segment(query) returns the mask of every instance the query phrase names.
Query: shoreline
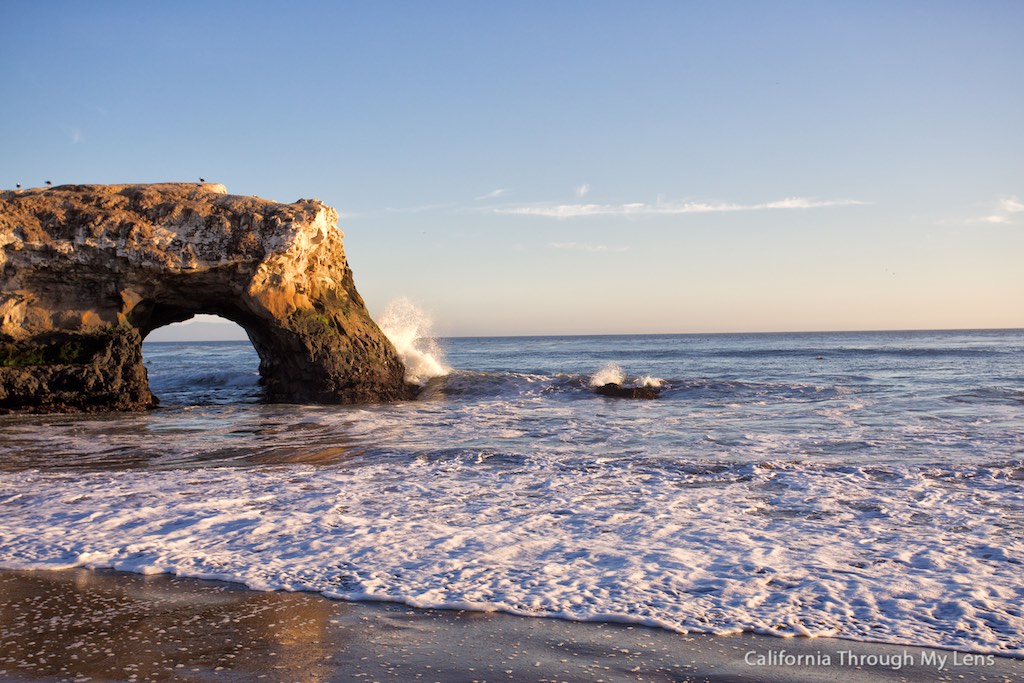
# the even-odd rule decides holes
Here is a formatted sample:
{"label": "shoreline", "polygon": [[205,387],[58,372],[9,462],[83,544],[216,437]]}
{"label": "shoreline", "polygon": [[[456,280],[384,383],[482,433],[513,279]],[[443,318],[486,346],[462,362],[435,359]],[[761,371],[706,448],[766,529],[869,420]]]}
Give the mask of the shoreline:
{"label": "shoreline", "polygon": [[783,638],[747,633],[735,635],[681,634],[645,626],[516,616],[502,613],[415,609],[398,603],[342,602],[311,593],[261,592],[226,582],[100,570],[0,571],[0,681],[80,680],[161,681],[190,680],[440,681],[444,683],[482,681],[625,681],[794,682],[830,680],[852,683],[976,680],[1001,681],[1024,680],[1024,660],[936,649],[825,638]]}

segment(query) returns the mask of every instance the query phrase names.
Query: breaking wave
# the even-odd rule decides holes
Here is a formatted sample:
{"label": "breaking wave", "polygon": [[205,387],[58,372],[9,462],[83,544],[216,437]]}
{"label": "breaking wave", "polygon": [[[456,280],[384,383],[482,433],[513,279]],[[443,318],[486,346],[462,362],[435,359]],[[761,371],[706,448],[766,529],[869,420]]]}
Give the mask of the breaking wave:
{"label": "breaking wave", "polygon": [[400,297],[389,302],[380,317],[379,326],[395,347],[406,369],[405,380],[421,386],[432,378],[448,375],[451,369],[443,362],[443,352],[431,334],[432,320],[406,297]]}
{"label": "breaking wave", "polygon": [[[590,386],[595,387],[600,387],[610,383],[622,385],[627,383],[628,377],[626,373],[621,366],[614,362],[610,362],[605,365],[592,376],[590,380]],[[649,375],[642,375],[634,378],[631,383],[633,386],[659,389],[665,386],[666,382],[660,378]]]}
{"label": "breaking wave", "polygon": [[625,381],[626,375],[622,368],[617,363],[608,363],[594,374],[590,382],[591,386],[598,387],[611,383],[617,384],[621,384]]}

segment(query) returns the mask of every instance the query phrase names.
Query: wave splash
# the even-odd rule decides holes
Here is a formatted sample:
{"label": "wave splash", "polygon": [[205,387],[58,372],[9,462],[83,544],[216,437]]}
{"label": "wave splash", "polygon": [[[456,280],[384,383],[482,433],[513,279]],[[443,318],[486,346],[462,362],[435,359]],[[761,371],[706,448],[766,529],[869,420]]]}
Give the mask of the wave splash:
{"label": "wave splash", "polygon": [[[610,383],[620,385],[624,385],[627,380],[627,376],[622,367],[613,362],[609,362],[594,374],[589,381],[591,387],[600,387]],[[633,381],[633,385],[637,387],[646,387],[659,389],[665,386],[665,382],[663,379],[647,375],[636,377]]]}
{"label": "wave splash", "polygon": [[379,321],[380,328],[395,347],[405,367],[405,380],[423,387],[431,378],[448,375],[452,369],[443,362],[443,352],[431,333],[432,321],[423,311],[418,308],[406,297],[400,297],[389,302],[385,307]]}
{"label": "wave splash", "polygon": [[619,364],[609,362],[592,376],[589,384],[594,387],[599,387],[611,383],[620,385],[625,381],[626,377],[625,373]]}

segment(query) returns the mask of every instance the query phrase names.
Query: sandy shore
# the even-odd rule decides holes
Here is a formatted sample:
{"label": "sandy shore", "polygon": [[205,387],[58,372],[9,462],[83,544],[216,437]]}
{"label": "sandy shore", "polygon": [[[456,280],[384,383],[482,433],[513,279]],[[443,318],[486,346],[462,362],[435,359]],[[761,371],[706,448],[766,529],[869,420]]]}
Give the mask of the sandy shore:
{"label": "sandy shore", "polygon": [[786,682],[809,681],[1024,681],[1024,660],[981,657],[970,663],[964,655],[947,651],[868,644],[832,639],[781,639],[747,634],[735,636],[681,635],[643,627],[525,618],[492,613],[416,610],[393,604],[337,602],[313,594],[253,592],[228,583],[83,570],[51,572],[0,572],[0,681],[208,681],[465,681],[596,682],[639,681]]}

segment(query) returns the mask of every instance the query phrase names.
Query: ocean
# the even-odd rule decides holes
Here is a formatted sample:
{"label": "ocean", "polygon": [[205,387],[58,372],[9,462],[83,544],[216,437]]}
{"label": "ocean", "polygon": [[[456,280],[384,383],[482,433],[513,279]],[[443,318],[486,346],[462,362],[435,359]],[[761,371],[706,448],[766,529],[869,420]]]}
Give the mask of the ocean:
{"label": "ocean", "polygon": [[[237,581],[257,590],[313,591],[337,599],[392,601],[412,606],[502,611],[538,617],[644,624],[679,632],[824,636],[1024,657],[1024,330],[980,331],[467,338],[411,341],[402,351],[423,392],[415,402],[358,406],[272,405],[261,403],[257,357],[249,342],[145,343],[144,353],[159,408],[146,414],[15,416],[0,417],[0,569],[108,568]],[[660,388],[653,401],[598,396],[593,387],[608,381]]]}

